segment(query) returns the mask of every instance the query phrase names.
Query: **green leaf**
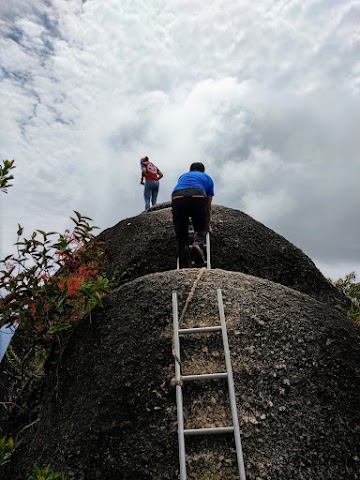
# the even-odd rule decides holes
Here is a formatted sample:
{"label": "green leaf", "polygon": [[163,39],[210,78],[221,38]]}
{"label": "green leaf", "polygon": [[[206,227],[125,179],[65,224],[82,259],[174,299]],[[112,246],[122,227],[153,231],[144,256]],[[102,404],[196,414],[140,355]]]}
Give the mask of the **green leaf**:
{"label": "green leaf", "polygon": [[64,323],[62,324],[56,325],[50,328],[47,333],[49,334],[53,334],[58,332],[64,330],[71,328],[71,325],[69,324]]}
{"label": "green leaf", "polygon": [[60,297],[57,303],[57,307],[59,308],[61,306],[65,299],[68,293],[68,287],[66,287]]}
{"label": "green leaf", "polygon": [[37,230],[36,231],[42,235],[45,241],[46,239],[48,234],[44,231],[39,229]]}
{"label": "green leaf", "polygon": [[74,212],[78,218],[79,222],[80,221],[82,217],[80,213],[74,210]]}

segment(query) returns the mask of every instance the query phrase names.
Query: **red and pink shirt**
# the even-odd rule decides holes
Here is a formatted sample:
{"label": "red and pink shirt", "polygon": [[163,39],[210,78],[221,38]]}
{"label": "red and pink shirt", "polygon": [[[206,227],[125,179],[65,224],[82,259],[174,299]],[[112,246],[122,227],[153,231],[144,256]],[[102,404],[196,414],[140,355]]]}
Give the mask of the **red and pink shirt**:
{"label": "red and pink shirt", "polygon": [[141,167],[142,169],[146,168],[146,181],[153,180],[158,181],[158,169],[153,163],[149,161],[146,161],[141,163]]}

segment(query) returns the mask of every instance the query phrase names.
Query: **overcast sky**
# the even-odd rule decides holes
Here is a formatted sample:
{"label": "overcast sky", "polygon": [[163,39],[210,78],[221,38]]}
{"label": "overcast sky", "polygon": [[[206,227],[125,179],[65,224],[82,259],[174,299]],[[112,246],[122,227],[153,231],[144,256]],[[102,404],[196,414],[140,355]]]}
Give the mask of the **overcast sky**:
{"label": "overcast sky", "polygon": [[139,158],[146,155],[164,172],[158,201],[167,201],[178,177],[194,161],[203,161],[215,182],[215,203],[239,209],[281,234],[305,252],[328,277],[337,278],[355,269],[360,275],[360,157],[360,1],[342,0],[94,0],[13,0],[0,2],[0,159],[16,159],[14,186],[7,195],[1,194],[1,256],[13,253],[18,222],[29,235],[34,229],[61,230],[70,226],[68,219],[74,209],[92,217],[101,229],[110,227],[122,219],[140,213],[144,207],[139,167]]}

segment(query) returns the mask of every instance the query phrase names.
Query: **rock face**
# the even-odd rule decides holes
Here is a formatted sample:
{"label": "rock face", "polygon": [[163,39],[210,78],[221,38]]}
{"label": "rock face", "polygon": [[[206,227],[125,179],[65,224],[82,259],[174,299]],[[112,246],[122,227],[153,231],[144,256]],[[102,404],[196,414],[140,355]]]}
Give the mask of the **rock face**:
{"label": "rock face", "polygon": [[[218,323],[216,288],[222,288],[233,366],[237,401],[244,455],[248,479],[298,480],[303,479],[354,480],[359,478],[359,420],[358,395],[360,386],[359,329],[338,311],[306,295],[272,282],[243,274],[220,270],[204,271],[189,269],[148,275],[121,286],[106,298],[104,310],[98,309],[78,325],[63,356],[60,370],[49,377],[42,403],[39,422],[16,452],[8,478],[23,480],[34,463],[49,463],[75,480],[178,479],[178,459],[175,399],[173,377],[171,291],[177,290],[181,313],[195,279],[200,280],[183,319],[182,327],[214,325]],[[230,438],[217,437],[187,441],[189,479],[236,479],[235,456]],[[230,423],[226,385],[219,381],[183,389],[186,427],[222,426]],[[211,373],[224,369],[219,335],[214,333],[182,341],[182,374]]]}
{"label": "rock face", "polygon": [[[219,321],[215,289],[222,288],[233,367],[238,411],[246,470],[247,480],[359,480],[360,417],[358,405],[360,386],[360,329],[344,315],[345,298],[327,282],[308,257],[282,237],[239,211],[215,206],[211,246],[213,270],[197,269],[176,270],[175,240],[169,205],[164,205],[122,222],[98,236],[105,244],[107,270],[115,276],[118,287],[104,299],[104,309],[96,309],[76,326],[59,364],[50,368],[36,397],[13,408],[13,419],[4,411],[5,403],[0,405],[0,436],[20,433],[23,440],[8,464],[0,468],[0,479],[22,480],[28,477],[35,464],[50,465],[72,480],[177,480],[179,473],[172,339],[173,335],[171,293],[177,290],[183,328],[216,325]],[[234,480],[238,477],[232,436],[219,435],[212,437],[193,438],[186,441],[189,480]],[[186,385],[184,389],[184,414],[187,428],[230,425],[231,421],[226,383],[220,381]],[[213,333],[181,340],[183,375],[225,371],[220,334]],[[1,363],[0,371],[1,401],[10,402],[8,364]],[[185,304],[192,290],[194,294],[185,312]]]}
{"label": "rock face", "polygon": [[[344,296],[327,281],[309,258],[299,249],[284,238],[240,211],[216,205],[213,208],[213,233],[211,237],[211,248],[212,268],[218,268],[230,271],[237,271],[273,281],[310,295],[333,306],[346,307],[348,304]],[[149,273],[171,270],[176,268],[176,246],[170,204],[163,204],[138,216],[121,221],[113,227],[101,233],[98,238],[103,241],[109,273],[114,275],[119,285]]]}

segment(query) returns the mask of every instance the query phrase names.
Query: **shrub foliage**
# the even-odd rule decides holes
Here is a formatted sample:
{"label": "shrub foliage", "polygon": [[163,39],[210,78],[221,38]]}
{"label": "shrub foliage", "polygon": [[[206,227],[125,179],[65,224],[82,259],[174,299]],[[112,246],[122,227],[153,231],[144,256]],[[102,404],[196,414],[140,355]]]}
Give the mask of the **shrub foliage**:
{"label": "shrub foliage", "polygon": [[356,276],[355,272],[351,272],[343,279],[341,278],[336,281],[332,283],[346,295],[351,301],[351,307],[347,314],[348,317],[360,325],[360,282],[356,282]]}
{"label": "shrub foliage", "polygon": [[18,325],[21,331],[34,339],[35,343],[46,344],[55,340],[61,351],[65,331],[71,329],[74,323],[96,305],[101,305],[101,298],[110,288],[110,283],[102,273],[104,268],[102,260],[102,245],[97,241],[92,232],[96,227],[90,225],[91,219],[75,212],[76,217],[71,217],[76,226],[71,234],[68,229],[64,234],[35,230],[29,238],[21,238],[24,229],[19,225],[18,231],[17,254],[6,257],[2,262],[3,267],[0,273],[0,292],[6,292],[0,295],[0,325]]}
{"label": "shrub foliage", "polygon": [[7,193],[7,188],[12,186],[13,185],[9,183],[14,177],[13,175],[9,174],[12,169],[16,168],[14,164],[14,160],[3,160],[3,164],[1,165],[0,163],[0,191]]}

